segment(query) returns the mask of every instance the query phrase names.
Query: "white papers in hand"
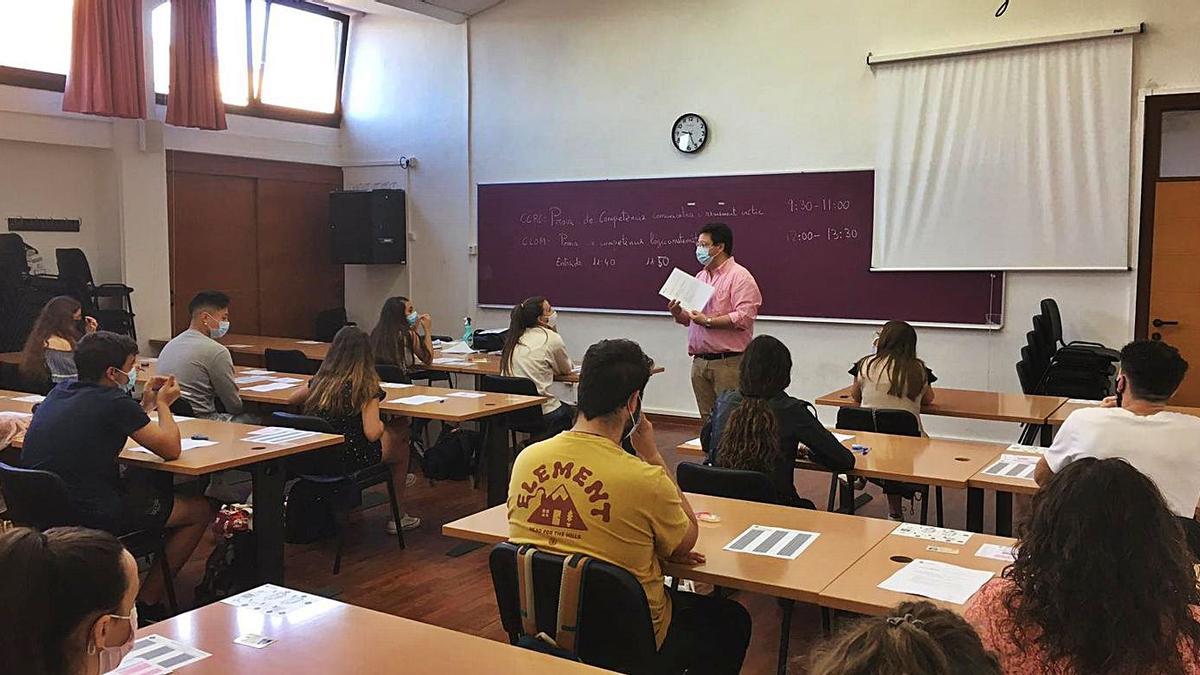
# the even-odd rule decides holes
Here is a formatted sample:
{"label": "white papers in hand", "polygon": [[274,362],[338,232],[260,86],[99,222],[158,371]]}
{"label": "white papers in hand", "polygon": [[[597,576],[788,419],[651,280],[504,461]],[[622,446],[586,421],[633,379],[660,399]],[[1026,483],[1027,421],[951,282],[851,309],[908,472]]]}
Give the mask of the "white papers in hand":
{"label": "white papers in hand", "polygon": [[1005,453],[994,463],[983,470],[986,475],[1032,480],[1039,458],[1035,455],[1022,455]]}
{"label": "white papers in hand", "polygon": [[723,548],[728,551],[793,560],[812,544],[820,533],[787,529],[768,526],[752,525]]}
{"label": "white papers in hand", "polygon": [[911,523],[904,523],[893,530],[891,534],[926,540],[959,545],[965,544],[973,536],[971,532]]}
{"label": "white papers in hand", "polygon": [[917,595],[956,604],[964,604],[994,575],[990,571],[976,570],[931,560],[914,559],[877,586],[882,589]]}
{"label": "white papers in hand", "polygon": [[296,384],[285,382],[275,382],[273,381],[268,383],[245,388],[244,391],[259,392],[269,392],[279,390],[292,388],[296,386]]}
{"label": "white papers in hand", "polygon": [[392,400],[387,403],[416,406],[434,403],[444,402],[445,399],[437,396],[419,395],[415,395],[407,397]]}
{"label": "white papers in hand", "polygon": [[[196,448],[216,445],[217,441],[205,440],[201,440],[189,438],[181,438],[181,450],[185,451]],[[132,451],[154,454],[152,451],[141,446],[136,446],[129,449]]]}
{"label": "white papers in hand", "polygon": [[678,268],[674,268],[663,285],[659,292],[660,296],[673,301],[677,301],[687,310],[702,310],[711,298],[715,288],[698,280],[693,276],[686,273]]}

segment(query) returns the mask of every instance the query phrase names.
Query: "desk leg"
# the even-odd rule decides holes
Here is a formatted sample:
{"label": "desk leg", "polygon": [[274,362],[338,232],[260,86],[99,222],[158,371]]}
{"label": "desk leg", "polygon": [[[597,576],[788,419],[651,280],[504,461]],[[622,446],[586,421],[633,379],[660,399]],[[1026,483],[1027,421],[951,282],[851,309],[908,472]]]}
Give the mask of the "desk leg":
{"label": "desk leg", "polygon": [[254,525],[257,548],[257,562],[259,581],[263,583],[283,584],[284,580],[284,492],[285,472],[282,462],[277,460],[256,463],[253,467]]}
{"label": "desk leg", "polygon": [[1043,425],[1040,425],[1039,440],[1039,444],[1044,447],[1049,447],[1052,443],[1054,435],[1054,426],[1047,424]]}
{"label": "desk leg", "polygon": [[508,494],[508,487],[510,475],[509,462],[511,451],[507,443],[508,433],[506,424],[501,416],[496,416],[485,421],[484,439],[487,470],[487,506],[490,507],[506,503]]}
{"label": "desk leg", "polygon": [[787,671],[787,663],[790,639],[790,631],[794,606],[794,600],[780,598],[779,603],[782,615],[777,671],[778,675],[786,675]]}
{"label": "desk leg", "polygon": [[983,533],[983,517],[984,495],[982,488],[968,488],[967,493],[967,502],[966,529],[972,532]]}
{"label": "desk leg", "polygon": [[1013,494],[1008,492],[997,491],[995,497],[996,534],[1000,536],[1011,537],[1013,528]]}
{"label": "desk leg", "polygon": [[840,511],[849,514],[854,514],[857,506],[854,491],[854,475],[846,475],[847,480],[844,482],[837,480],[835,475],[835,481],[839,483],[840,497]]}

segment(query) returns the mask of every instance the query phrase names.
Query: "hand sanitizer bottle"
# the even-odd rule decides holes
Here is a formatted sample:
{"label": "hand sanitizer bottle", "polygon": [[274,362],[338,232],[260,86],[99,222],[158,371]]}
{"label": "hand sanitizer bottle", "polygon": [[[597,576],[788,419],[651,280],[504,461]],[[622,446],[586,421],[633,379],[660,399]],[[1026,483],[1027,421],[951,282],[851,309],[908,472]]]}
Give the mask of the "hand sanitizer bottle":
{"label": "hand sanitizer bottle", "polygon": [[464,326],[462,341],[469,346],[473,335],[472,319],[469,316],[464,318],[463,322]]}

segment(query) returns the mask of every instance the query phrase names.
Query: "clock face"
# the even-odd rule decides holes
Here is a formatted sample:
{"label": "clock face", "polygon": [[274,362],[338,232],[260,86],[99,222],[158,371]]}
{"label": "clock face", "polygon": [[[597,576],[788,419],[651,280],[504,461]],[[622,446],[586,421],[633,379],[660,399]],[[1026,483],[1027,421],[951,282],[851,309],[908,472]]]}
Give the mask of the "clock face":
{"label": "clock face", "polygon": [[675,148],[686,153],[693,153],[699,151],[704,145],[707,139],[708,129],[706,121],[699,114],[689,113],[681,116],[676,120],[672,128],[672,143]]}

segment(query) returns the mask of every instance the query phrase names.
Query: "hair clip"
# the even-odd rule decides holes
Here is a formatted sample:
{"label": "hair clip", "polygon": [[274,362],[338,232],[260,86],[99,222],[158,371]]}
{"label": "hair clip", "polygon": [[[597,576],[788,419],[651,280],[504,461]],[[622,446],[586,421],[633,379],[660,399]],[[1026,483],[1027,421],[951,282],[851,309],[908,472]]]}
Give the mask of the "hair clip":
{"label": "hair clip", "polygon": [[893,616],[886,619],[887,623],[892,627],[896,627],[902,624],[907,623],[918,629],[923,629],[925,622],[922,620],[914,618],[911,613],[907,613],[903,616]]}

